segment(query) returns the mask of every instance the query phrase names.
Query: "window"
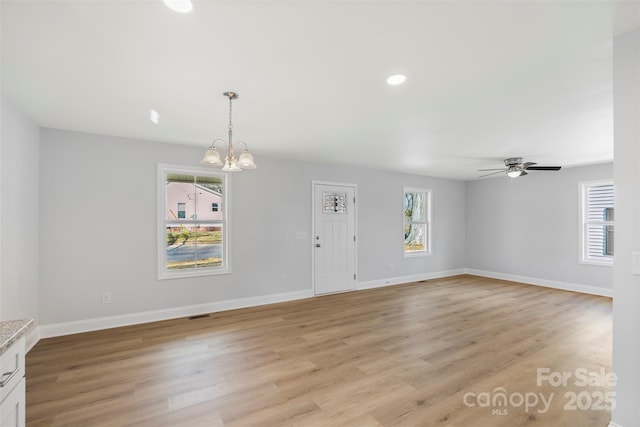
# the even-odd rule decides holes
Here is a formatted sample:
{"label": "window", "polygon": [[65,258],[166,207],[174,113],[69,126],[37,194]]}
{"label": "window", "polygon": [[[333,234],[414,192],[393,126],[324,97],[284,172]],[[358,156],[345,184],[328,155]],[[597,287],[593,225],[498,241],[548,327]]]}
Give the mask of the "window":
{"label": "window", "polygon": [[404,253],[408,257],[412,256],[429,255],[431,251],[430,242],[431,238],[430,217],[430,200],[431,190],[412,188],[404,188],[403,213]]}
{"label": "window", "polygon": [[230,272],[229,267],[228,253],[227,182],[225,173],[217,173],[206,169],[161,165],[158,169],[159,183],[159,224],[158,275],[159,279],[197,276],[226,273]]}
{"label": "window", "polygon": [[184,203],[178,203],[178,209],[177,207],[178,215],[178,219],[185,219],[186,217],[186,204]]}
{"label": "window", "polygon": [[581,207],[581,254],[580,261],[584,263],[607,265],[612,265],[614,256],[614,185],[611,180],[580,183]]}

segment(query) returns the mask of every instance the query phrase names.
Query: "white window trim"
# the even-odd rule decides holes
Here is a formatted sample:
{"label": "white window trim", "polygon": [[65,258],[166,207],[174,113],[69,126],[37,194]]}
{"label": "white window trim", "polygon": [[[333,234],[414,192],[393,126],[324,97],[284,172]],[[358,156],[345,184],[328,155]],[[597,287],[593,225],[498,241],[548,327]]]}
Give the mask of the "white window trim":
{"label": "white window trim", "polygon": [[[413,187],[404,187],[402,195],[404,204],[404,196],[406,192],[419,193],[425,193],[426,208],[425,217],[425,226],[427,235],[425,241],[425,251],[406,252],[404,248],[404,239],[402,239],[402,252],[404,258],[412,258],[430,256],[432,255],[432,223],[431,216],[432,194],[432,190],[430,189]],[[402,204],[401,208],[402,222],[403,229],[404,227],[404,208]]]}
{"label": "white window trim", "polygon": [[[578,263],[588,265],[592,265],[608,267],[613,267],[615,255],[609,259],[596,260],[588,258],[587,253],[588,250],[586,241],[587,237],[587,232],[586,228],[587,224],[586,219],[586,195],[587,187],[592,186],[614,184],[614,179],[601,179],[603,180],[582,181],[578,183],[578,193],[579,225],[578,223],[579,246]],[[614,221],[614,228],[615,226],[615,219]]]}
{"label": "white window trim", "polygon": [[[230,178],[229,174],[208,168],[195,167],[179,165],[163,164],[158,164],[157,175],[157,259],[157,274],[158,280],[207,276],[227,274],[231,274],[231,243],[229,237],[229,232],[231,225],[231,198],[228,190],[230,187]],[[182,173],[192,175],[207,175],[220,176],[224,177],[223,194],[223,202],[221,208],[224,220],[223,235],[223,266],[218,268],[204,268],[184,270],[168,271],[165,269],[166,261],[165,210],[166,200],[165,182],[167,172],[176,173]]]}

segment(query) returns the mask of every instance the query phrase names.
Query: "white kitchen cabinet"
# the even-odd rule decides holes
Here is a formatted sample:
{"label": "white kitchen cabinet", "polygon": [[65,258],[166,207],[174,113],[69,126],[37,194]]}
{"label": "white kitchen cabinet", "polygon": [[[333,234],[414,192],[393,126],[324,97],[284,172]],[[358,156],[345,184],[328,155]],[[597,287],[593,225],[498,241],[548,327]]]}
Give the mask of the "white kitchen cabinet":
{"label": "white kitchen cabinet", "polygon": [[25,332],[34,321],[28,320],[19,320],[17,321],[6,321],[0,322],[0,427],[25,427],[26,412],[25,347]]}

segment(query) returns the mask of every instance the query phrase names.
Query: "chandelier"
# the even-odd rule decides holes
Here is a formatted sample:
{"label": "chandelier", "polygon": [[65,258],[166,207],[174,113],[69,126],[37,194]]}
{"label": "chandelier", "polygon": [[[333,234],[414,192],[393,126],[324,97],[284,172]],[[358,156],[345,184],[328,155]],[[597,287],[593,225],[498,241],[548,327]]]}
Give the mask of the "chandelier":
{"label": "chandelier", "polygon": [[[238,98],[238,94],[234,92],[228,91],[222,94],[229,99],[229,113],[228,136],[228,141],[218,138],[213,141],[201,161],[201,163],[216,166],[223,166],[221,170],[232,172],[240,171],[244,169],[254,169],[257,167],[252,156],[249,152],[246,143],[239,141],[235,144],[243,144],[244,148],[237,160],[234,156],[234,148],[232,140],[232,101]],[[220,155],[215,146],[216,142],[221,142],[227,146],[227,153],[224,159],[224,165]]]}

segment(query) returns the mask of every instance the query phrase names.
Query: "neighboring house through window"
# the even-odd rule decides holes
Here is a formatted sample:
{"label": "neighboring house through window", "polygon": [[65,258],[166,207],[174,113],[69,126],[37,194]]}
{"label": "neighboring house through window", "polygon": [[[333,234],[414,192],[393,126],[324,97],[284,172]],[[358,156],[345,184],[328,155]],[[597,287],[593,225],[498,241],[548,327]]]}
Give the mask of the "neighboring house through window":
{"label": "neighboring house through window", "polygon": [[581,250],[580,261],[584,263],[607,265],[612,265],[614,257],[614,184],[612,180],[580,182],[581,210],[581,237],[580,246]]}
{"label": "neighboring house through window", "polygon": [[431,190],[416,188],[404,188],[403,207],[404,255],[408,257],[414,256],[427,255],[431,254],[431,228],[430,223],[431,195]]}
{"label": "neighboring house through window", "polygon": [[162,279],[226,273],[230,272],[227,245],[229,239],[226,201],[228,197],[226,175],[199,168],[160,165],[158,169],[159,189],[159,222],[158,277]]}

